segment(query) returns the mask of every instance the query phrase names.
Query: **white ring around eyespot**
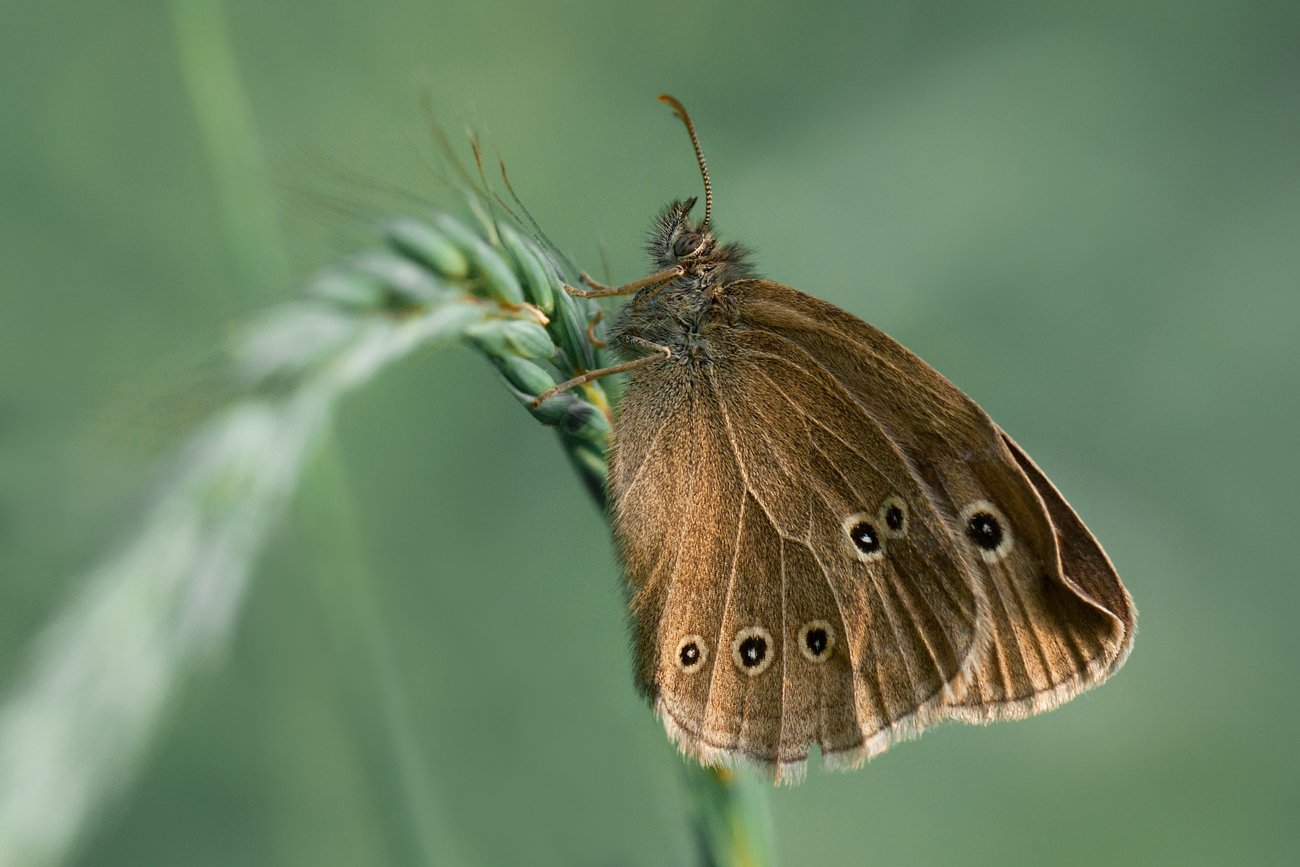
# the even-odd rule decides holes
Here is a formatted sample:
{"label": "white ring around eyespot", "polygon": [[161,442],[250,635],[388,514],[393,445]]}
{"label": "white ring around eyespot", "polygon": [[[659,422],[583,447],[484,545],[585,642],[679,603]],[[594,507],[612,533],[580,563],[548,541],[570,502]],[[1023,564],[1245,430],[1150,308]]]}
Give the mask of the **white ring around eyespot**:
{"label": "white ring around eyespot", "polygon": [[[770,666],[776,655],[776,650],[770,632],[761,626],[751,626],[738,631],[732,643],[732,653],[733,661],[742,672],[751,677],[759,675]],[[746,666],[740,652],[740,646],[747,638],[758,637],[764,641],[766,648],[765,656],[756,666],[750,667]]]}
{"label": "white ring around eyespot", "polygon": [[[701,669],[708,658],[708,649],[702,637],[698,635],[693,634],[683,637],[679,642],[674,653],[674,662],[681,671],[688,674],[693,673]],[[699,653],[699,657],[695,664],[690,666],[685,665],[681,658],[681,653],[688,643],[694,643]]]}
{"label": "white ring around eyespot", "polygon": [[[1014,536],[1008,520],[999,509],[987,500],[978,500],[969,504],[962,509],[959,516],[960,530],[964,539],[970,542],[985,562],[994,563],[1005,559],[1011,552],[1014,546]],[[1002,534],[1002,538],[997,547],[992,549],[986,549],[970,540],[969,531],[969,520],[978,513],[986,513],[992,516],[999,524]]]}
{"label": "white ring around eyespot", "polygon": [[[848,517],[842,523],[842,530],[849,549],[856,558],[864,562],[872,562],[882,559],[885,553],[886,534],[877,525],[877,517],[864,512],[859,512]],[[853,527],[860,522],[865,522],[872,526],[876,533],[880,546],[875,552],[863,552],[853,540],[851,532]]]}
{"label": "white ring around eyespot", "polygon": [[[878,511],[878,519],[882,533],[886,536],[892,538],[902,538],[906,536],[910,527],[910,512],[905,501],[897,495],[890,495],[881,505]],[[890,528],[886,519],[886,514],[891,507],[897,507],[903,515],[903,523],[901,530],[894,530]]]}
{"label": "white ring around eyespot", "polygon": [[[823,620],[813,620],[803,625],[800,629],[798,635],[798,641],[800,650],[807,659],[815,663],[825,662],[830,656],[835,646],[836,640],[835,632],[828,622]],[[814,654],[807,644],[807,634],[815,629],[821,629],[825,631],[827,638],[827,645],[820,655]]]}

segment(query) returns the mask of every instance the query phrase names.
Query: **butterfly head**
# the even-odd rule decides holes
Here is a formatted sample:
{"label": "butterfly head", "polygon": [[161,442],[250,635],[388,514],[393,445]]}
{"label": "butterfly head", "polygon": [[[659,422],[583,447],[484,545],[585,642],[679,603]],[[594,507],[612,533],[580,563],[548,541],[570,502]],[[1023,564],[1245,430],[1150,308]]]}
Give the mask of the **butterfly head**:
{"label": "butterfly head", "polygon": [[705,223],[693,223],[689,216],[698,200],[692,197],[682,201],[674,201],[662,210],[649,234],[647,249],[657,269],[667,269],[677,266],[684,268],[686,275],[708,281],[725,282],[753,275],[752,270],[746,260],[749,252],[737,243],[721,244]]}
{"label": "butterfly head", "polygon": [[706,257],[716,246],[716,239],[704,223],[691,223],[690,214],[697,202],[695,196],[670,203],[658,216],[648,238],[648,251],[657,265],[666,269],[679,264],[688,268],[694,263]]}
{"label": "butterfly head", "polygon": [[687,128],[696,155],[704,186],[706,212],[699,223],[691,223],[690,214],[697,202],[695,197],[673,202],[661,212],[651,233],[648,248],[655,265],[662,269],[680,266],[685,270],[685,275],[705,281],[724,281],[752,275],[745,261],[746,251],[738,244],[720,244],[710,229],[713,198],[710,176],[693,123],[681,103],[666,93],[658,98],[671,106]]}

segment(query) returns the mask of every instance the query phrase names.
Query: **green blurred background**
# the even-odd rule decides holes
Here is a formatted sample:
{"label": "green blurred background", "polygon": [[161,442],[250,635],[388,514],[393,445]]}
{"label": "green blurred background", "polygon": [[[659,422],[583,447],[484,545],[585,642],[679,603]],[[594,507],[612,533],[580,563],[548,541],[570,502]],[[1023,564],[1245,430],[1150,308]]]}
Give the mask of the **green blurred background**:
{"label": "green blurred background", "polygon": [[[225,2],[229,41],[265,161],[233,163],[197,118],[238,104],[184,72],[219,65],[219,15],[191,10],[186,44],[168,4],[10,4],[0,40],[0,280],[0,679],[12,681],[38,628],[72,597],[77,580],[130,526],[160,459],[223,399],[222,354],[235,326],[293,292],[310,271],[368,243],[364,219],[416,206],[396,191],[442,200],[419,99],[426,88],[454,132],[468,119],[505,157],[518,190],[555,241],[588,268],[628,280],[645,272],[641,237],[658,205],[699,189],[686,135],[654,95],[669,90],[692,109],[713,169],[719,231],[755,246],[764,275],[815,293],[883,327],[966,389],[1039,460],[1107,546],[1141,611],[1135,653],[1116,680],[1051,714],[985,729],[946,725],[848,775],[818,773],[770,798],[783,864],[1279,864],[1295,859],[1300,780],[1295,672],[1300,584],[1294,564],[1300,233],[1300,5],[1256,2],[953,3],[279,3]],[[82,843],[76,864],[415,864],[421,827],[456,864],[680,865],[694,857],[675,751],[632,690],[616,570],[604,525],[552,438],[512,401],[480,358],[455,347],[409,360],[348,401],[334,431],[334,470],[314,473],[260,568],[226,657],[179,693],[143,766]],[[383,634],[432,801],[414,824],[377,708],[349,684],[367,628]],[[276,222],[228,228],[223,197],[242,184],[273,196]],[[330,583],[340,567],[363,571],[375,607],[372,623]],[[238,254],[241,230],[262,241],[260,259]]]}

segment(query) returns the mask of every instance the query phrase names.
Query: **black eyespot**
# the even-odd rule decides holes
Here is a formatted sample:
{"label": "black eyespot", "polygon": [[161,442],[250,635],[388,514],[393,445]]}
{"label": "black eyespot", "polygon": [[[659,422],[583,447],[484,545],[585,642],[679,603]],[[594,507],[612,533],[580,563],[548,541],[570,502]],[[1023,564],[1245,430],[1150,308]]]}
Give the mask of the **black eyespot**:
{"label": "black eyespot", "polygon": [[701,660],[701,655],[699,647],[694,641],[688,641],[681,646],[679,653],[679,658],[683,668],[690,668],[698,664]]}
{"label": "black eyespot", "polygon": [[829,637],[825,629],[819,628],[815,628],[808,631],[805,636],[805,643],[809,651],[815,656],[820,656],[826,649],[829,643]]}
{"label": "black eyespot", "polygon": [[967,531],[970,538],[975,544],[984,549],[991,551],[997,549],[1004,537],[1003,529],[998,519],[988,512],[976,512],[969,517],[967,524]]}
{"label": "black eyespot", "polygon": [[706,661],[708,654],[704,640],[698,635],[693,634],[683,637],[677,646],[676,653],[678,667],[684,672],[690,673],[700,668],[702,663]]}
{"label": "black eyespot", "polygon": [[961,511],[960,518],[964,525],[967,536],[977,549],[980,556],[987,563],[998,563],[1010,556],[1014,546],[1013,527],[997,506],[986,500],[977,500],[967,504]]}
{"label": "black eyespot", "polygon": [[736,666],[749,676],[758,676],[769,668],[774,659],[774,655],[770,653],[772,642],[772,636],[764,627],[755,625],[742,629],[737,632],[731,645],[732,658]]}
{"label": "black eyespot", "polygon": [[871,554],[881,550],[880,536],[872,525],[864,521],[859,521],[853,525],[849,532],[850,538],[861,552],[865,554]]}
{"label": "black eyespot", "polygon": [[896,494],[888,497],[882,502],[876,514],[883,537],[893,539],[906,537],[910,528],[910,513],[906,501]]}
{"label": "black eyespot", "polygon": [[688,255],[696,251],[702,243],[702,236],[691,232],[687,232],[680,235],[674,243],[673,250],[675,255],[680,258]]}
{"label": "black eyespot", "polygon": [[762,636],[752,635],[741,641],[739,648],[739,653],[742,664],[745,668],[753,668],[762,664],[767,655],[768,648],[766,640]]}
{"label": "black eyespot", "polygon": [[904,523],[904,515],[902,510],[896,505],[891,505],[886,509],[885,516],[885,522],[889,529],[893,531],[899,531],[903,529]]}
{"label": "black eyespot", "polygon": [[799,640],[801,653],[810,661],[817,663],[823,662],[828,659],[835,643],[835,637],[834,630],[826,620],[813,620],[803,625],[799,631]]}

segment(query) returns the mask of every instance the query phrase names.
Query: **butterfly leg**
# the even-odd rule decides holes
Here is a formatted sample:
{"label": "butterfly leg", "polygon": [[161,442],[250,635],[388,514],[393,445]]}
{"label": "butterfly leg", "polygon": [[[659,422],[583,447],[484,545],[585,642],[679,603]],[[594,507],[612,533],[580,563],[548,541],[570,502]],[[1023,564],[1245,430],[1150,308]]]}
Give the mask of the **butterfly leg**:
{"label": "butterfly leg", "polygon": [[604,314],[604,309],[598,309],[595,315],[587,324],[586,333],[589,341],[596,349],[603,349],[607,347],[607,343],[596,336],[595,331],[596,326],[602,321]]}
{"label": "butterfly leg", "polygon": [[584,272],[580,274],[581,281],[591,288],[581,289],[567,285],[564,286],[565,290],[575,296],[590,298],[615,296],[632,294],[642,289],[665,284],[683,275],[685,269],[679,265],[620,286],[611,287],[600,283]]}
{"label": "butterfly leg", "polygon": [[529,405],[535,409],[549,399],[572,388],[593,380],[614,374],[626,372],[651,363],[668,358],[672,353],[670,348],[636,337],[629,337],[629,341],[642,345],[650,354],[615,365],[584,373],[552,387],[536,397]]}

